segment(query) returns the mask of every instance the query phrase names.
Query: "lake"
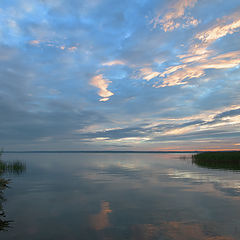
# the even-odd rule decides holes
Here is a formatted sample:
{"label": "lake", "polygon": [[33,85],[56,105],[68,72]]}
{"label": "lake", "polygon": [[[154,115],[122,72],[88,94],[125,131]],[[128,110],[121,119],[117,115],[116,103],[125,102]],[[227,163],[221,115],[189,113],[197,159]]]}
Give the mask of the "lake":
{"label": "lake", "polygon": [[11,179],[9,188],[2,190],[0,197],[4,197],[3,208],[10,226],[0,231],[0,239],[7,240],[48,240],[61,239],[72,240],[153,240],[240,240],[240,172],[227,170],[202,168],[192,163],[191,154],[108,153],[4,153],[2,159],[8,161],[20,160],[26,164],[26,171],[21,174],[6,174],[2,177]]}

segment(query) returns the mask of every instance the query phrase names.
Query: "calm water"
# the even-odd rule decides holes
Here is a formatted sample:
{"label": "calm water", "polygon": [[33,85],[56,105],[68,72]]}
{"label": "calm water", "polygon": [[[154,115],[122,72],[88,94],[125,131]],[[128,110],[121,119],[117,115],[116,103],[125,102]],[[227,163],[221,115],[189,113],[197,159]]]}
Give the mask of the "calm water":
{"label": "calm water", "polygon": [[27,166],[26,172],[20,175],[5,175],[5,178],[11,178],[10,187],[1,193],[6,200],[3,205],[7,220],[11,220],[10,227],[6,232],[0,231],[0,239],[7,240],[13,239],[22,240],[34,239],[45,240],[63,239],[72,240],[93,240],[97,239],[112,240],[149,240],[153,239],[170,240],[240,240],[240,172],[201,168],[193,164],[190,159],[180,158],[183,154],[135,154],[73,153],[62,153],[56,154],[32,153],[30,154],[3,154],[3,160],[22,160]]}

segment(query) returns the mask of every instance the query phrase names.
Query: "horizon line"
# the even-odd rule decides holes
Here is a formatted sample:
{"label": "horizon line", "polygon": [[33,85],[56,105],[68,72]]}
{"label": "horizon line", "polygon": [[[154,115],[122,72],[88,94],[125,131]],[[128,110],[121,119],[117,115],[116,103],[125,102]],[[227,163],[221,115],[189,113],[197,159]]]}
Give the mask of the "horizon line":
{"label": "horizon line", "polygon": [[37,150],[29,151],[23,150],[25,151],[3,151],[3,153],[192,153],[211,152],[231,152],[240,151],[240,150],[234,149],[230,149],[228,150],[181,150],[183,151],[179,150],[159,151],[153,151],[129,150]]}

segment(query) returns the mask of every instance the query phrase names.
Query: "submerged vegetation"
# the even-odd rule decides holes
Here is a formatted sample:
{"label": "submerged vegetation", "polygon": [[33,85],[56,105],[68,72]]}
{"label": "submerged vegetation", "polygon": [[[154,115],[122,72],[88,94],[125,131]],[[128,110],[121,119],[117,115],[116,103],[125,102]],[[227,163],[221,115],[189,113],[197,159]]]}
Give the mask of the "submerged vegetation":
{"label": "submerged vegetation", "polygon": [[199,153],[195,155],[192,156],[192,162],[201,167],[203,167],[215,169],[236,170],[240,170],[240,151],[235,151],[237,152],[209,152]]}
{"label": "submerged vegetation", "polygon": [[6,200],[3,195],[5,189],[8,188],[8,185],[10,181],[10,179],[5,179],[2,175],[7,174],[5,173],[12,174],[16,174],[18,175],[22,173],[26,170],[26,165],[19,161],[11,162],[7,162],[3,161],[1,157],[3,152],[2,150],[0,153],[0,231],[8,231],[6,230],[10,227],[10,223],[13,221],[6,220],[6,216],[3,207],[3,202],[6,201]]}

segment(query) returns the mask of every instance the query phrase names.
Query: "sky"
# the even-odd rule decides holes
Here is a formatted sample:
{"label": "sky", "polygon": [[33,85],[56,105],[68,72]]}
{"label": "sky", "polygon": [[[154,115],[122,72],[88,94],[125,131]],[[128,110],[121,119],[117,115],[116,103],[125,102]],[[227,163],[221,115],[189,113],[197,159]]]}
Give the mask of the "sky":
{"label": "sky", "polygon": [[234,0],[68,0],[1,0],[0,7],[0,146],[7,150],[147,150],[151,151],[164,150],[213,150],[240,149],[240,0]]}

